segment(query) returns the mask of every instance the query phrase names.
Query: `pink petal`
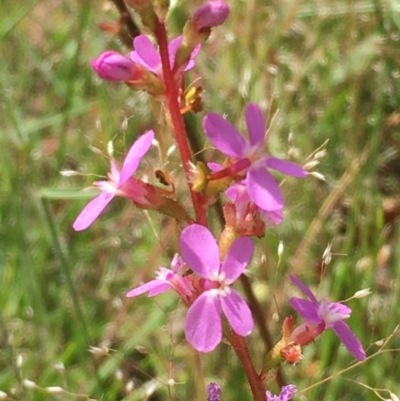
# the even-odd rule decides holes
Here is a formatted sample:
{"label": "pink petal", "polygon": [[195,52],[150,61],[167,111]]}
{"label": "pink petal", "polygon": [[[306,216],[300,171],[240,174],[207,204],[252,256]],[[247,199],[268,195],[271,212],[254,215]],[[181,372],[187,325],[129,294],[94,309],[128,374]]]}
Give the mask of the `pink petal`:
{"label": "pink petal", "polygon": [[190,56],[190,59],[187,64],[185,68],[184,67],[184,71],[187,71],[191,69],[195,66],[195,62],[194,59],[197,55],[199,52],[201,48],[201,46],[200,44],[195,47]]}
{"label": "pink petal", "polygon": [[169,56],[169,60],[171,69],[175,68],[174,67],[176,54],[180,45],[182,41],[183,36],[178,36],[169,42],[168,46]]}
{"label": "pink petal", "polygon": [[251,103],[246,107],[246,121],[248,129],[250,144],[253,145],[259,144],[260,145],[264,144],[265,134],[265,121],[261,110],[257,104]]}
{"label": "pink petal", "polygon": [[227,121],[220,115],[215,113],[208,113],[202,122],[207,135],[213,145],[224,154],[234,157],[241,157],[246,146],[246,142],[239,132]]}
{"label": "pink petal", "polygon": [[[163,281],[159,280],[153,280],[151,281],[140,286],[128,292],[126,296],[129,297],[133,297],[149,292],[149,296],[155,296],[167,290],[171,287]],[[150,295],[150,291],[151,292],[153,293]]]}
{"label": "pink petal", "polygon": [[267,160],[267,165],[268,167],[278,171],[287,175],[302,178],[308,175],[308,172],[305,170],[299,165],[295,163],[290,161],[284,160],[270,156]]}
{"label": "pink petal", "polygon": [[133,144],[128,152],[121,170],[118,184],[118,188],[132,176],[137,169],[142,158],[149,149],[152,143],[154,136],[154,132],[150,130],[138,138]]}
{"label": "pink petal", "polygon": [[346,347],[350,353],[352,353],[355,358],[361,361],[366,359],[366,354],[361,343],[353,333],[350,329],[348,325],[342,321],[334,323],[333,328],[336,333],[341,341]]}
{"label": "pink petal", "polygon": [[147,68],[152,72],[157,73],[161,66],[161,59],[159,54],[153,44],[147,36],[143,35],[140,35],[135,38],[133,42],[135,51],[131,53],[131,59]]}
{"label": "pink petal", "polygon": [[215,349],[221,341],[222,337],[221,309],[218,297],[214,295],[215,291],[211,290],[205,292],[199,296],[189,309],[185,323],[186,340],[197,350],[203,352],[209,352]]}
{"label": "pink petal", "polygon": [[113,198],[116,194],[109,192],[102,192],[95,198],[90,201],[81,212],[78,216],[73,224],[73,228],[77,231],[81,231],[89,227],[100,214],[108,204]]}
{"label": "pink petal", "polygon": [[165,283],[164,284],[160,282],[159,286],[153,289],[148,292],[148,297],[153,297],[157,295],[161,294],[171,289],[173,287],[169,284]]}
{"label": "pink petal", "polygon": [[233,289],[230,289],[231,293],[227,296],[220,296],[220,300],[223,311],[233,330],[238,334],[242,336],[246,336],[251,333],[254,323],[251,312],[248,306],[241,296]]}
{"label": "pink petal", "polygon": [[253,202],[261,209],[265,211],[272,211],[281,210],[284,205],[283,195],[273,176],[264,168],[256,169],[252,168],[247,172],[246,181],[246,185],[248,193]]}
{"label": "pink petal", "polygon": [[262,220],[267,226],[271,224],[280,224],[284,217],[283,214],[282,210],[283,209],[270,212],[262,211],[260,208],[259,213]]}
{"label": "pink petal", "polygon": [[295,297],[291,297],[289,300],[289,304],[306,320],[312,323],[320,323],[323,319],[319,316],[318,311],[318,303],[317,305],[308,300],[303,299]]}
{"label": "pink petal", "polygon": [[295,276],[290,274],[289,277],[292,282],[315,304],[318,305],[318,301],[314,295],[308,287],[299,279]]}
{"label": "pink petal", "polygon": [[254,249],[254,243],[250,238],[242,237],[235,240],[229,250],[221,267],[221,272],[225,273],[225,282],[229,284],[233,283],[241,274],[248,264],[253,255]]}
{"label": "pink petal", "polygon": [[180,239],[180,246],[182,258],[191,269],[202,277],[209,278],[219,273],[220,263],[219,249],[215,239],[207,228],[201,225],[193,224],[183,230]]}
{"label": "pink petal", "polygon": [[212,172],[217,172],[222,170],[223,168],[221,164],[213,162],[209,162],[208,161],[207,166]]}

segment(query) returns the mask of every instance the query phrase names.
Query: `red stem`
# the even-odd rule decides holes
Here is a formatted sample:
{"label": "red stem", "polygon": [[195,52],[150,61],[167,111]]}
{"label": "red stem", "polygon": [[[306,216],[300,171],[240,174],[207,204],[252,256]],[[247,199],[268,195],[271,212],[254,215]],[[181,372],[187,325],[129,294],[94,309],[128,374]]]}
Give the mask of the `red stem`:
{"label": "red stem", "polygon": [[[179,102],[178,103],[179,93],[176,81],[169,65],[168,42],[167,35],[164,23],[159,22],[155,33],[159,48],[162,64],[164,80],[166,91],[167,103],[175,133],[175,135],[185,172],[188,178],[190,171],[190,162],[192,157],[188,142],[183,118],[181,114]],[[192,185],[188,183],[193,204],[196,216],[196,222],[205,226],[207,226],[207,211],[203,197],[200,193],[192,191]]]}
{"label": "red stem", "polygon": [[266,401],[266,392],[263,385],[262,381],[260,377],[257,373],[253,364],[250,353],[245,340],[244,337],[240,336],[232,331],[229,337],[229,341],[235,351],[241,362],[243,367],[250,386],[254,401]]}

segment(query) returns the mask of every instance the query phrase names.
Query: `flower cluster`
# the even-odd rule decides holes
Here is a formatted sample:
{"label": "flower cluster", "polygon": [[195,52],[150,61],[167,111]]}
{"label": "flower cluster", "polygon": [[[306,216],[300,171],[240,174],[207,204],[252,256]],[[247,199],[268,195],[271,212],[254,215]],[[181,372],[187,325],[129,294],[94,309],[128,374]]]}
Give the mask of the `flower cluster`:
{"label": "flower cluster", "polygon": [[[239,278],[252,287],[243,273],[250,265],[255,249],[252,237],[263,237],[270,226],[280,224],[284,217],[285,201],[280,185],[270,170],[298,178],[306,178],[309,165],[302,166],[292,161],[272,156],[268,150],[266,122],[260,107],[254,103],[248,104],[245,112],[248,140],[220,114],[210,112],[203,118],[203,128],[208,140],[225,158],[221,165],[214,160],[194,165],[182,115],[187,112],[182,95],[186,91],[184,74],[195,66],[195,58],[214,27],[221,25],[229,15],[229,7],[221,0],[211,0],[199,7],[185,25],[181,35],[168,42],[165,21],[169,5],[164,1],[126,0],[142,19],[142,24],[154,37],[139,35],[133,39],[133,50],[128,57],[115,51],[106,51],[91,62],[91,66],[101,79],[116,82],[124,82],[133,89],[146,91],[160,102],[166,111],[165,120],[169,125],[181,157],[195,217],[182,198],[172,192],[141,178],[138,173],[141,162],[150,149],[156,135],[151,130],[138,137],[130,148],[120,169],[115,160],[111,160],[107,180],[93,182],[101,193],[86,205],[73,224],[75,231],[84,230],[92,224],[116,195],[127,198],[139,208],[155,210],[179,221],[179,247],[168,268],[160,265],[154,279],[129,291],[126,296],[131,298],[147,293],[150,298],[173,289],[188,308],[184,325],[186,340],[195,350],[206,353],[213,351],[224,339],[231,344],[241,360],[257,401],[289,401],[295,396],[297,389],[295,385],[282,386],[280,395],[265,391],[266,372],[277,368],[284,358],[291,363],[300,362],[302,348],[328,329],[332,329],[354,357],[364,361],[366,355],[362,345],[343,320],[350,316],[352,309],[341,303],[318,300],[307,286],[295,276],[289,275],[290,279],[309,299],[290,298],[289,304],[306,320],[296,328],[293,317],[286,318],[282,328],[282,338],[265,357],[262,372],[257,374],[244,338],[253,331],[254,323],[252,309],[234,286]],[[228,200],[223,205],[224,223],[220,236],[217,240],[208,227],[208,207],[224,192]],[[208,401],[220,401],[221,390],[218,384],[212,383],[207,387]],[[161,180],[161,184],[168,185],[173,181]]]}

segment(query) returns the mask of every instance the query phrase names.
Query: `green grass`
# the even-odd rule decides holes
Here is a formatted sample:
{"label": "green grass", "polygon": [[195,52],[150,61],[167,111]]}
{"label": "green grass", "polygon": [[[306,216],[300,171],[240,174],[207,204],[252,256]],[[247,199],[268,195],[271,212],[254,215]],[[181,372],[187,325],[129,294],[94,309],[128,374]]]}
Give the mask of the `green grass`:
{"label": "green grass", "polygon": [[[251,400],[243,372],[233,352],[224,344],[212,355],[199,356],[185,343],[182,328],[185,310],[173,293],[150,299],[143,297],[126,301],[125,292],[142,281],[150,280],[159,264],[169,265],[169,255],[177,249],[178,227],[154,213],[145,214],[118,198],[89,230],[77,234],[70,226],[87,200],[78,190],[92,184],[93,176],[62,177],[59,173],[63,169],[104,175],[108,168],[108,159],[90,149],[96,148],[106,156],[108,141],[113,140],[117,159],[140,133],[156,124],[145,95],[95,79],[87,61],[107,48],[129,51],[96,27],[97,22],[116,20],[116,10],[104,8],[108,2],[27,0],[1,4],[0,108],[2,117],[0,125],[0,285],[0,390],[6,391],[12,400],[76,400],[76,394],[87,394],[98,400],[144,400],[147,386],[158,385],[151,400],[168,400],[167,380],[172,377],[177,383],[171,390],[176,400],[202,400],[203,383],[214,379],[222,384],[225,400]],[[287,279],[287,272],[295,272],[320,292],[336,300],[348,298],[358,290],[371,286],[372,296],[349,302],[354,311],[348,322],[371,354],[379,348],[372,343],[388,336],[400,321],[400,231],[397,224],[400,208],[400,8],[395,0],[346,2],[299,0],[292,2],[251,0],[231,2],[232,12],[225,26],[215,30],[198,57],[197,66],[189,78],[203,77],[205,110],[226,113],[230,121],[243,128],[245,105],[251,101],[269,107],[273,117],[269,136],[271,152],[281,156],[288,153],[287,134],[293,132],[297,161],[301,162],[328,139],[326,156],[317,170],[326,176],[326,183],[310,177],[304,181],[287,179],[283,187],[288,206],[285,221],[257,242],[258,250],[252,266],[254,288],[260,296],[274,339],[278,340],[282,318],[293,312],[286,302],[294,292]],[[377,400],[377,395],[356,383],[387,389],[400,396],[400,359],[396,350],[378,356],[304,393],[308,400],[340,401],[351,400]],[[305,349],[305,357],[299,365],[282,367],[286,378],[301,390],[348,367],[352,359],[334,335],[327,333]],[[182,0],[170,15],[171,36],[177,34],[188,11]],[[23,379],[33,380],[39,387],[60,386],[72,393],[59,395],[23,386]],[[258,366],[264,350],[256,330],[250,341]],[[323,270],[320,259],[328,243],[332,243],[333,262]],[[89,346],[112,348],[111,357],[89,353]],[[280,239],[284,241],[285,251],[280,264],[275,253]],[[159,167],[155,151],[146,161],[150,170]],[[400,348],[399,336],[392,338],[390,348]],[[122,130],[124,118],[129,117],[128,130]],[[129,393],[126,386],[131,380],[136,388]],[[207,149],[206,156],[211,160],[217,153]],[[195,117],[200,130],[203,113]],[[279,323],[271,319],[274,312],[279,312]],[[55,368],[62,361],[66,370]]]}

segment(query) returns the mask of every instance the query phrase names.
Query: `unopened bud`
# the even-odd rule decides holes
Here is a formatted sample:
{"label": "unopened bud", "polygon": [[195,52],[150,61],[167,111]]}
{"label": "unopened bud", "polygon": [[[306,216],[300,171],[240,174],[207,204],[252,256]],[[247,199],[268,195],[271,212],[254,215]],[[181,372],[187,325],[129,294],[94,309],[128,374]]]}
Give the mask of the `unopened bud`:
{"label": "unopened bud", "polygon": [[133,391],[134,387],[134,383],[131,379],[126,385],[125,387],[125,391],[128,393],[131,393],[129,392]]}
{"label": "unopened bud", "polygon": [[207,2],[199,7],[194,13],[192,17],[192,21],[195,27],[198,32],[207,29],[220,25],[226,20],[229,14],[229,6],[225,2],[217,0],[213,0]]}
{"label": "unopened bud", "polygon": [[63,363],[61,362],[57,363],[56,364],[55,362],[54,367],[58,372],[62,374],[65,373],[65,367]]}
{"label": "unopened bud", "polygon": [[104,356],[109,354],[109,349],[108,347],[104,347],[98,348],[100,347],[89,346],[89,352],[90,352],[95,355],[100,355]]}
{"label": "unopened bud", "polygon": [[50,386],[52,387],[47,387],[45,388],[48,392],[53,393],[60,393],[64,392],[64,389],[58,386]]}
{"label": "unopened bud", "polygon": [[378,346],[382,346],[384,344],[384,340],[379,340],[374,343],[374,344]]}
{"label": "unopened bud", "polygon": [[120,381],[123,380],[124,376],[123,371],[121,369],[117,369],[115,372],[115,375],[116,379]]}
{"label": "unopened bud", "polygon": [[331,261],[332,257],[332,255],[331,254],[327,255],[324,259],[324,263],[325,265],[329,265]]}
{"label": "unopened bud", "polygon": [[174,153],[176,149],[176,145],[174,145],[176,144],[172,145],[168,148],[167,152],[167,156],[169,156],[173,153]]}
{"label": "unopened bud", "polygon": [[320,180],[325,181],[325,176],[317,172],[310,172],[309,174]]}
{"label": "unopened bud", "polygon": [[280,259],[283,254],[284,250],[284,247],[283,240],[280,240],[279,243],[277,252],[279,259]]}
{"label": "unopened bud", "polygon": [[113,142],[111,141],[110,140],[107,144],[107,150],[108,154],[112,159],[114,152]]}
{"label": "unopened bud", "polygon": [[7,399],[8,397],[7,393],[4,392],[0,390],[0,399]]}
{"label": "unopened bud", "polygon": [[322,256],[322,258],[325,264],[328,265],[331,261],[332,254],[331,253],[331,244],[328,244]]}
{"label": "unopened bud", "polygon": [[170,386],[171,387],[175,385],[175,380],[171,378],[170,378],[167,383],[169,387]]}
{"label": "unopened bud", "polygon": [[315,152],[314,158],[315,160],[319,160],[326,156],[327,153],[325,149],[320,151],[316,153]]}
{"label": "unopened bud", "polygon": [[60,174],[63,176],[68,177],[79,175],[81,174],[76,171],[72,170],[63,170],[61,172],[60,170]]}
{"label": "unopened bud", "polygon": [[93,69],[102,79],[115,82],[124,81],[137,80],[141,72],[136,68],[136,64],[129,58],[124,56],[116,51],[106,51],[97,58],[90,61],[90,63]]}
{"label": "unopened bud", "polygon": [[393,401],[399,401],[399,397],[393,393],[389,391],[390,395],[390,399]]}
{"label": "unopened bud", "polygon": [[23,356],[20,354],[19,354],[16,359],[16,366],[19,368],[21,368],[23,364],[24,360],[23,361]]}
{"label": "unopened bud", "polygon": [[134,348],[140,353],[143,354],[147,354],[147,351],[145,347],[140,345],[138,345]]}
{"label": "unopened bud", "polygon": [[368,289],[365,289],[358,291],[354,294],[353,298],[359,299],[369,295],[373,292],[370,291],[370,288],[366,288]]}
{"label": "unopened bud", "polygon": [[32,389],[37,387],[37,384],[34,382],[28,379],[24,379],[23,381],[23,385],[28,388],[32,388]]}
{"label": "unopened bud", "polygon": [[333,246],[329,243],[324,251],[324,252],[322,256],[323,259],[327,257],[331,252],[331,246]]}
{"label": "unopened bud", "polygon": [[318,160],[313,160],[309,162],[304,165],[303,168],[306,170],[310,170],[316,166],[320,163]]}

